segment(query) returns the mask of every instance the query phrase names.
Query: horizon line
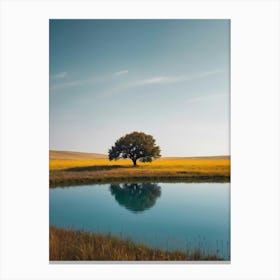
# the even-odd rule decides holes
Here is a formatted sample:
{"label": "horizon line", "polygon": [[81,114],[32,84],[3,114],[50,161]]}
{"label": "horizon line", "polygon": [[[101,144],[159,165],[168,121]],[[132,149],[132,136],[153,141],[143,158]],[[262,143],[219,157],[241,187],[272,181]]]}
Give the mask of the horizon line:
{"label": "horizon line", "polygon": [[[231,155],[229,154],[218,154],[213,155],[190,155],[174,156],[175,155],[162,156],[159,158],[181,158],[179,157],[186,158],[193,158],[210,157],[231,157]],[[49,152],[53,151],[54,152],[67,152],[87,154],[97,154],[107,156],[107,154],[106,153],[94,152],[84,152],[72,150],[61,150],[49,149]]]}

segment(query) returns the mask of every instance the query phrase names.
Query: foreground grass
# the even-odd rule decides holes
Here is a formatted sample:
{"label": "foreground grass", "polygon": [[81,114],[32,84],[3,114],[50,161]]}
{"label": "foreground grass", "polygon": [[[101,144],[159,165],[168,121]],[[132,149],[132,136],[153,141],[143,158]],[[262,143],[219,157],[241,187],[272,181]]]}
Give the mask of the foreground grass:
{"label": "foreground grass", "polygon": [[143,261],[149,261],[200,260],[221,260],[217,255],[205,255],[199,249],[183,252],[178,251],[170,252],[157,249],[153,249],[141,244],[134,243],[133,241],[126,239],[127,240],[112,236],[109,234],[105,235],[97,233],[90,233],[79,231],[61,229],[50,226],[49,245],[49,257],[51,261],[72,260],[81,260],[85,261],[94,260],[132,261],[142,260]]}
{"label": "foreground grass", "polygon": [[133,167],[130,160],[126,160],[110,161],[106,159],[101,159],[83,160],[79,159],[67,160],[50,160],[50,186],[86,184],[91,183],[129,182],[145,181],[162,182],[174,181],[187,182],[229,182],[230,176],[230,158],[178,158],[176,159],[160,159],[156,160],[151,163],[138,163],[138,167]]}

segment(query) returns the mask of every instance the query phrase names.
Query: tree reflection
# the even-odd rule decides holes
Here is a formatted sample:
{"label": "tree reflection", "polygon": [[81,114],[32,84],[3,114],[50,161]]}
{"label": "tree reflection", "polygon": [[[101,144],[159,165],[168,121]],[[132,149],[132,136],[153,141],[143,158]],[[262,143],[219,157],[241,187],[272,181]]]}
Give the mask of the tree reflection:
{"label": "tree reflection", "polygon": [[111,184],[110,189],[111,194],[115,197],[116,200],[120,205],[133,212],[140,212],[150,208],[155,204],[156,200],[161,194],[161,187],[156,184],[152,183],[133,183],[129,184]]}

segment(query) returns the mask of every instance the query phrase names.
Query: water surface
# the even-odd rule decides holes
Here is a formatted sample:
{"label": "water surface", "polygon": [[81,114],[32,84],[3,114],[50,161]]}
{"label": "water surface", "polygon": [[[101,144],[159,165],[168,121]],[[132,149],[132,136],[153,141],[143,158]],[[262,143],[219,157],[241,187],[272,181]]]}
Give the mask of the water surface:
{"label": "water surface", "polygon": [[218,254],[229,260],[230,224],[230,187],[228,183],[154,183],[144,184],[115,184],[80,186],[50,189],[50,224],[55,226],[90,231],[96,231],[104,233],[110,232],[121,237],[129,237],[136,241],[158,248],[171,250],[176,249],[184,250],[198,246],[207,252]]}

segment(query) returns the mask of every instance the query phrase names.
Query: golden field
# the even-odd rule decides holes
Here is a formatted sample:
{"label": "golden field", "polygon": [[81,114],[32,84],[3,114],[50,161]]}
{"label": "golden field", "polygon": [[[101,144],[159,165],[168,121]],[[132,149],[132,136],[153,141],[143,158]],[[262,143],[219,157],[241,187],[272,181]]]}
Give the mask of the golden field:
{"label": "golden field", "polygon": [[142,181],[165,181],[220,182],[228,182],[230,177],[230,157],[224,156],[219,157],[180,158],[164,158],[155,160],[150,163],[145,163],[137,162],[138,166],[134,168],[131,160],[122,160],[112,161],[102,158],[82,159],[78,158],[68,159],[50,159],[50,186],[65,185],[72,185],[92,183],[107,183],[119,181],[119,182]]}
{"label": "golden field", "polygon": [[[195,171],[201,170],[208,171],[210,170],[219,172],[224,170],[225,168],[229,168],[230,164],[230,159],[222,157],[220,158],[196,158],[182,158],[170,159],[166,158],[154,160],[153,162],[149,163],[143,163],[139,161],[137,162],[138,168],[143,169],[166,169],[170,170],[176,169],[176,170],[180,169]],[[71,159],[68,160],[63,159],[59,160],[50,160],[50,170],[60,170],[78,167],[97,166],[110,166],[112,167],[117,166],[126,167],[130,169],[132,167],[132,161],[123,159],[115,161],[116,160],[110,161],[107,159],[93,159],[89,160]]]}

